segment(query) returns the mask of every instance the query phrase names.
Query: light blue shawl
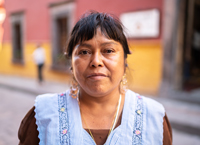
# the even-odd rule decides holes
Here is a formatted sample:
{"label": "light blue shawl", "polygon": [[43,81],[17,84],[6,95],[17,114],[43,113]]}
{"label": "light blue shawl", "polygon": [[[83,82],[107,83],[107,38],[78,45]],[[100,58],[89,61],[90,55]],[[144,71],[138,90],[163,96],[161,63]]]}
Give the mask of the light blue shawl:
{"label": "light blue shawl", "polygon": [[[48,94],[40,95],[36,98],[35,103],[35,113],[36,123],[38,127],[40,143],[40,145],[96,145],[92,138],[87,131],[83,129],[81,119],[79,106],[77,100],[70,97],[69,95],[69,91],[63,93],[57,94]],[[163,145],[163,118],[165,113],[164,107],[159,103],[149,98],[140,95],[128,90],[125,95],[125,99],[123,111],[122,116],[121,125],[114,129],[109,136],[105,144],[106,145]]]}

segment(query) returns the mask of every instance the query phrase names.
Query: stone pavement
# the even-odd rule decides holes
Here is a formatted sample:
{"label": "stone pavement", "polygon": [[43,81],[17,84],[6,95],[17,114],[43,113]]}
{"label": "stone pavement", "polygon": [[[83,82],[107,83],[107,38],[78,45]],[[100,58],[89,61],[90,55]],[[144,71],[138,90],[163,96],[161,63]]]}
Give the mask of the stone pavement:
{"label": "stone pavement", "polygon": [[18,131],[21,121],[30,108],[34,105],[35,95],[29,93],[25,93],[17,90],[6,88],[1,88],[0,86],[0,145],[17,145],[19,141],[18,140]]}
{"label": "stone pavement", "polygon": [[[183,101],[178,100],[170,98],[162,98],[158,97],[150,96],[152,98],[163,104],[173,129],[173,145],[199,145],[200,143],[200,104]],[[53,93],[62,92],[69,88],[69,85],[63,83],[49,82],[48,81],[41,85],[37,85],[39,84],[34,79],[21,77],[12,76],[0,75],[0,89],[9,89],[13,91],[16,91],[26,93],[35,96],[39,94],[48,93]],[[26,100],[24,97],[22,100]],[[31,99],[32,102],[35,99]],[[0,110],[2,106],[1,104],[0,108]],[[26,110],[24,113],[28,110],[26,108]],[[1,145],[1,141],[0,140],[0,145]],[[0,115],[0,119],[2,119],[1,117]],[[0,134],[1,136],[1,132],[0,130]],[[30,105],[29,108],[31,107]],[[12,112],[11,110],[10,113]]]}
{"label": "stone pavement", "polygon": [[19,90],[24,92],[29,93],[36,95],[47,93],[58,93],[68,89],[69,87],[68,83],[67,82],[65,83],[46,81],[40,85],[39,84],[35,79],[22,77],[14,76],[0,75],[0,87],[12,88],[13,89]]}

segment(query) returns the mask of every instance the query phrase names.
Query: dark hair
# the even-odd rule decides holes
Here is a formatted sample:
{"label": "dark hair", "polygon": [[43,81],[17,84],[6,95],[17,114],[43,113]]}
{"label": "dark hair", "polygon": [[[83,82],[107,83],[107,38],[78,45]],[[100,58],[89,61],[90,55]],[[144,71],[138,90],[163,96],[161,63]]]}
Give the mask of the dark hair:
{"label": "dark hair", "polygon": [[96,33],[97,28],[99,27],[101,31],[107,38],[112,39],[118,42],[122,45],[124,52],[124,58],[127,58],[127,54],[130,54],[130,51],[128,45],[127,40],[124,34],[121,22],[115,17],[110,15],[106,13],[100,13],[95,11],[91,11],[91,12],[84,14],[81,19],[77,22],[73,29],[71,33],[66,51],[66,54],[68,58],[71,58],[74,47],[79,43],[92,39],[93,37]]}

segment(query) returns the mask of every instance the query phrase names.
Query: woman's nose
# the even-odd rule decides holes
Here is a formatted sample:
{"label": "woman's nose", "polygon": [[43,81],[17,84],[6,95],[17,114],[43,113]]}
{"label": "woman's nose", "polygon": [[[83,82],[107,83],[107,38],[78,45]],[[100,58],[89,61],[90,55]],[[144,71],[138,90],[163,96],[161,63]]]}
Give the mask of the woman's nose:
{"label": "woman's nose", "polygon": [[104,66],[102,58],[101,53],[97,52],[95,53],[94,53],[91,59],[90,66],[91,67],[100,67]]}

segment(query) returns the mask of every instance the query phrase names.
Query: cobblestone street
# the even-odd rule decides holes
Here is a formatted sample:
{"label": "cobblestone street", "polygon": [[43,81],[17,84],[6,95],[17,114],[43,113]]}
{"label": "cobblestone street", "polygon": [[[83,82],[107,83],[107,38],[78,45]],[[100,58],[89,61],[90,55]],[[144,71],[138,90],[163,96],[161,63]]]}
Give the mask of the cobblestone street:
{"label": "cobblestone street", "polygon": [[0,126],[1,130],[0,131],[0,145],[17,145],[18,143],[18,129],[21,121],[24,116],[29,109],[34,105],[34,101],[35,97],[33,95],[26,93],[24,93],[14,90],[2,88],[0,88]]}

